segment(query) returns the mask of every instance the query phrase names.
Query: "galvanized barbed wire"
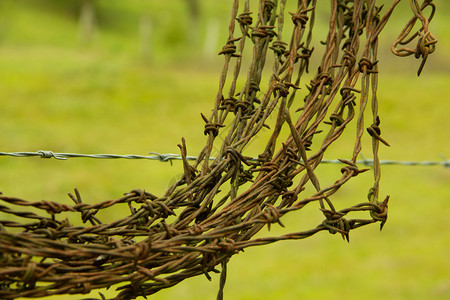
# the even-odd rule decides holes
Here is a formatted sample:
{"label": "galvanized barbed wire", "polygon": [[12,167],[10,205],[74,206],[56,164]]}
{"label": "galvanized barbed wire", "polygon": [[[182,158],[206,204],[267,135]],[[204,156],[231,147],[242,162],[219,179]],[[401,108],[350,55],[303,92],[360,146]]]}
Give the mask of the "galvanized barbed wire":
{"label": "galvanized barbed wire", "polygon": [[[150,156],[148,155],[143,155],[129,154],[125,155],[115,154],[93,154],[71,153],[56,153],[52,151],[46,150],[39,150],[35,152],[0,152],[0,156],[25,157],[37,157],[49,159],[50,158],[54,158],[60,160],[65,160],[69,158],[82,158],[105,159],[139,159],[156,160],[164,162],[175,160],[180,160],[183,158],[178,154],[169,153],[163,154],[155,152],[149,152]],[[189,160],[195,160],[198,158],[194,156],[187,156],[186,159]]]}
{"label": "galvanized barbed wire", "polygon": [[[223,297],[227,263],[233,255],[248,247],[263,245],[283,240],[307,238],[321,231],[340,234],[348,242],[350,231],[363,226],[379,222],[381,229],[387,220],[389,195],[380,199],[379,183],[381,172],[378,150],[380,144],[390,145],[381,135],[377,96],[378,66],[377,54],[378,38],[399,0],[385,10],[374,0],[332,0],[328,37],[323,43],[323,57],[311,80],[304,90],[304,74],[314,69],[309,59],[316,51],[311,44],[317,0],[300,0],[294,10],[288,8],[286,0],[260,0],[252,13],[249,0],[233,0],[228,39],[219,54],[224,56],[225,61],[213,107],[209,116],[202,114],[205,125],[206,145],[191,165],[184,137],[179,145],[184,175],[160,197],[141,189],[135,189],[117,199],[97,202],[93,204],[85,203],[77,189],[68,195],[75,205],[45,200],[33,202],[0,194],[0,211],[4,217],[0,221],[0,298],[37,297],[59,294],[85,294],[95,289],[115,286],[118,293],[114,299],[131,299],[152,294],[172,286],[189,277],[217,272],[216,266],[221,265],[222,269],[218,299]],[[357,163],[363,147],[362,138],[368,134],[372,142],[374,183],[368,189],[367,200],[343,209],[331,197],[354,177],[369,170],[358,168]],[[341,173],[334,182],[325,187],[314,170],[324,161],[325,153],[351,124],[356,125],[356,136],[351,153],[343,153]],[[315,204],[324,221],[313,228],[278,236],[254,238],[261,229],[274,223],[284,226],[280,219],[286,214]],[[421,71],[428,55],[435,50],[435,40],[428,30],[428,19],[421,11],[432,3],[428,0],[420,7],[415,0],[409,0],[416,20],[407,24],[398,43],[403,44],[415,21],[419,20],[422,26],[409,42],[419,35],[417,58],[422,58]],[[265,148],[254,161],[245,155],[246,148],[264,127],[272,131]],[[118,207],[123,216],[111,222],[104,222],[98,213]],[[248,72],[241,76],[245,45],[254,44]],[[40,157],[64,159],[68,156],[47,151],[37,151]],[[154,153],[155,159],[170,161],[179,157]],[[271,61],[273,71],[267,82],[263,72]],[[289,13],[293,27],[289,33],[285,25]],[[365,117],[368,105],[372,108],[368,126]],[[275,125],[268,126],[269,116],[276,116]],[[245,83],[240,87],[238,79],[246,75]],[[268,59],[268,51],[273,51],[274,60]],[[122,206],[128,207],[129,213],[123,213]],[[367,212],[367,218],[361,218],[361,212]],[[79,214],[81,223],[72,217]],[[314,190],[305,186],[310,181]],[[114,154],[102,158],[117,158]],[[359,217],[352,218],[356,211]]]}
{"label": "galvanized barbed wire", "polygon": [[[174,160],[183,160],[182,155],[171,153],[167,153],[149,152],[150,156],[146,155],[128,154],[123,155],[119,154],[93,154],[71,153],[59,153],[47,150],[39,150],[35,152],[0,152],[0,156],[23,157],[38,157],[47,159],[54,158],[60,160],[65,160],[69,158],[82,158],[105,159],[137,159],[156,160],[162,162],[171,162]],[[427,160],[417,161],[384,160],[379,160],[380,165],[390,165],[413,166],[437,166],[450,167],[450,160],[442,156],[442,161]],[[371,159],[362,158],[355,161],[356,164],[361,164],[369,166],[373,166],[375,160]],[[338,159],[322,159],[321,164],[346,164]],[[185,159],[189,161],[193,161],[197,160],[197,156],[186,156]],[[259,158],[255,157],[247,157],[246,161],[258,161]],[[210,157],[209,160],[215,160],[217,157]]]}

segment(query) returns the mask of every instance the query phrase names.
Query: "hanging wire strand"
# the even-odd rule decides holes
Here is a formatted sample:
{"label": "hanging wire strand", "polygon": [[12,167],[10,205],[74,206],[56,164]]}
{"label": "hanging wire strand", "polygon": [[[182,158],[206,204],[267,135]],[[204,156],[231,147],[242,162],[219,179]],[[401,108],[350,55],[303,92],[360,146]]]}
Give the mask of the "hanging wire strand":
{"label": "hanging wire strand", "polygon": [[[60,160],[65,160],[69,158],[81,158],[104,159],[133,159],[156,160],[162,162],[168,162],[172,163],[173,160],[182,160],[182,156],[178,155],[179,154],[167,153],[163,154],[155,152],[148,152],[152,155],[144,155],[128,154],[124,155],[116,154],[92,154],[70,153],[56,153],[52,151],[44,150],[40,150],[35,152],[0,152],[0,156],[21,157],[39,157],[48,159],[53,158]],[[380,160],[380,165],[420,166],[441,166],[450,168],[450,160],[442,156],[442,161],[431,160],[417,161]],[[373,159],[367,159],[363,157],[363,158],[357,160],[355,164],[362,164],[368,166],[373,166]],[[320,162],[328,164],[344,164],[340,159],[324,159]],[[194,161],[198,158],[195,156],[186,156],[186,160]],[[247,161],[257,161],[259,158],[248,158]],[[209,160],[215,160],[217,157],[210,157]]]}

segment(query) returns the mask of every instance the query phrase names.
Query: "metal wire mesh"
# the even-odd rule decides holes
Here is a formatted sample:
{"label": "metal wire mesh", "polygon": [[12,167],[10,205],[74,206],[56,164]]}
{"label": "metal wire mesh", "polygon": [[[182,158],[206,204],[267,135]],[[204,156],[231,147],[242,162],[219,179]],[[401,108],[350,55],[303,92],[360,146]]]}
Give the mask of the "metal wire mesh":
{"label": "metal wire mesh", "polygon": [[[160,197],[136,188],[118,199],[91,204],[84,203],[78,190],[69,195],[75,205],[67,205],[50,201],[33,202],[1,195],[0,211],[9,217],[0,221],[0,298],[37,297],[58,294],[81,294],[119,284],[116,299],[130,299],[151,294],[174,285],[187,278],[218,271],[215,266],[223,265],[218,298],[222,299],[227,261],[244,248],[290,239],[303,239],[322,231],[338,233],[348,241],[350,231],[362,226],[378,222],[382,228],[386,221],[389,196],[380,198],[379,185],[381,174],[378,152],[380,143],[389,145],[381,136],[377,94],[378,67],[377,52],[378,38],[399,0],[386,9],[378,6],[376,0],[332,0],[328,37],[323,44],[324,55],[304,93],[298,91],[306,72],[313,70],[310,60],[313,50],[311,44],[317,0],[298,0],[297,10],[286,14],[286,0],[260,0],[251,12],[250,0],[234,0],[232,6],[228,40],[220,53],[225,60],[211,114],[203,117],[205,124],[206,145],[193,164],[189,164],[185,139],[179,145],[184,175]],[[421,60],[420,73],[427,58],[435,49],[436,38],[427,30],[435,9],[434,4],[427,0],[420,7],[416,0],[410,0],[413,16],[392,48],[397,55],[412,55]],[[359,169],[356,163],[362,148],[362,136],[370,134],[372,145],[374,182],[368,193],[367,201],[337,210],[332,197],[340,187],[368,169]],[[341,173],[331,185],[324,186],[314,170],[322,163],[325,153],[352,123],[357,128],[352,154],[343,154]],[[253,238],[264,227],[276,223],[282,225],[280,217],[311,205],[317,205],[324,220],[314,228],[272,237]],[[243,150],[266,125],[269,116],[275,116],[276,121],[265,147],[255,161],[244,156]],[[129,213],[110,223],[103,223],[97,213],[120,206],[128,207]],[[247,44],[252,44],[252,58],[246,75],[241,71],[244,49]],[[263,72],[270,63],[273,71],[267,83],[263,83]],[[81,215],[82,225],[73,225],[67,215]],[[354,212],[367,212],[366,218],[351,218]],[[288,15],[293,25],[291,32],[286,29],[285,22]],[[245,84],[238,88],[238,78],[246,76]],[[422,11],[431,6],[431,17],[426,17]],[[304,188],[308,182],[314,186],[313,193]],[[417,33],[412,33],[416,21],[421,22]],[[273,51],[273,63],[268,59],[269,51]],[[213,160],[212,149],[220,149]],[[282,140],[282,130],[290,133]],[[226,137],[218,144],[218,134]],[[368,122],[364,113],[370,110]]]}

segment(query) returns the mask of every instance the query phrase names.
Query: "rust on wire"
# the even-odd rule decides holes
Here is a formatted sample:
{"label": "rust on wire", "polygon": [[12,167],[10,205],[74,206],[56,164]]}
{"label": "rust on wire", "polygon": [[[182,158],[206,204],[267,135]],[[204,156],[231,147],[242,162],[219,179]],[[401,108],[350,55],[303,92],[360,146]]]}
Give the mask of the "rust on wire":
{"label": "rust on wire", "polygon": [[[204,275],[208,278],[221,266],[221,272],[218,299],[223,299],[227,264],[232,256],[248,247],[259,246],[283,240],[307,238],[321,231],[339,234],[349,242],[350,231],[366,225],[379,222],[382,228],[387,219],[389,196],[380,197],[379,184],[381,173],[378,151],[380,143],[389,145],[381,136],[377,97],[378,61],[377,55],[378,37],[400,0],[396,0],[389,8],[377,7],[377,0],[332,0],[328,37],[323,43],[323,59],[314,71],[310,57],[319,50],[311,44],[317,0],[300,0],[295,11],[286,11],[286,0],[259,1],[253,8],[248,0],[233,0],[227,42],[219,53],[225,60],[211,114],[201,115],[204,121],[205,146],[191,165],[185,140],[179,145],[181,155],[162,155],[155,153],[153,157],[166,161],[182,159],[183,176],[159,196],[141,189],[135,189],[116,199],[90,204],[83,202],[79,190],[68,196],[75,204],[70,205],[49,201],[30,201],[0,194],[0,299],[7,299],[47,296],[61,294],[85,294],[97,289],[115,287],[117,292],[114,299],[132,299],[153,294],[193,276]],[[422,72],[426,60],[435,50],[437,39],[429,32],[429,23],[436,9],[432,1],[426,0],[420,5],[414,0],[409,0],[413,14],[391,49],[398,56],[412,55],[421,60],[418,75]],[[333,196],[342,186],[369,169],[359,169],[363,135],[371,137],[373,160],[362,160],[363,164],[372,166],[375,181],[369,188],[368,200],[342,209],[333,200]],[[325,186],[315,172],[328,148],[338,139],[350,124],[354,124],[357,133],[351,153],[343,153],[339,161],[344,165],[333,183]],[[283,227],[281,220],[285,214],[300,210],[307,206],[315,206],[324,219],[317,226],[278,236],[254,238],[259,231],[276,223]],[[246,156],[243,151],[263,129],[270,133],[266,146],[254,160]],[[244,47],[253,47],[251,62],[245,74],[241,69]],[[123,214],[114,222],[105,222],[101,217],[113,211]],[[71,156],[42,151],[33,155],[63,159]],[[265,82],[263,73],[271,63],[272,76]],[[303,74],[313,71],[312,81],[306,86]],[[285,16],[290,16],[292,29],[284,28]],[[370,106],[371,121],[363,118]],[[246,82],[239,88],[238,79],[244,77]],[[308,181],[315,187],[313,191],[306,189]],[[274,125],[268,126],[269,117],[276,121]],[[413,32],[416,21],[422,26]],[[366,212],[367,218],[361,218],[361,212]],[[101,158],[117,158],[111,154]],[[265,59],[273,54],[274,60]]]}

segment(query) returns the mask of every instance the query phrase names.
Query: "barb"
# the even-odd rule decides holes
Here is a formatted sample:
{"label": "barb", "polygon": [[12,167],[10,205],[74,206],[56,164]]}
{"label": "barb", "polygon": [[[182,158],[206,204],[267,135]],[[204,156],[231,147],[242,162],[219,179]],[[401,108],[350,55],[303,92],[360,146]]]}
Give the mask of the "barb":
{"label": "barb", "polygon": [[[174,160],[182,160],[181,155],[169,153],[163,154],[155,152],[149,152],[150,156],[131,154],[122,155],[118,154],[92,154],[70,153],[57,153],[45,150],[41,150],[34,152],[0,152],[0,156],[21,157],[29,157],[54,158],[60,160],[65,160],[69,158],[81,158],[104,159],[138,159],[155,160],[163,162],[171,162]],[[387,160],[381,160],[379,161],[381,165],[391,165],[414,166],[441,166],[450,168],[450,160],[443,157],[442,161],[425,160],[423,161],[409,161]],[[354,163],[369,166],[373,166],[375,160],[363,158],[358,160]],[[329,164],[344,164],[340,159],[322,159],[320,163]],[[198,159],[196,156],[186,156],[186,160],[194,161]],[[248,158],[245,160],[254,162],[260,159],[256,157]],[[213,161],[217,157],[210,157],[209,159]]]}

